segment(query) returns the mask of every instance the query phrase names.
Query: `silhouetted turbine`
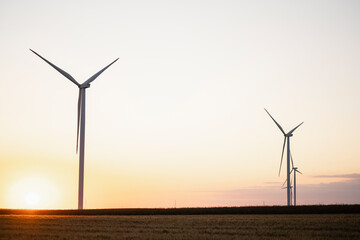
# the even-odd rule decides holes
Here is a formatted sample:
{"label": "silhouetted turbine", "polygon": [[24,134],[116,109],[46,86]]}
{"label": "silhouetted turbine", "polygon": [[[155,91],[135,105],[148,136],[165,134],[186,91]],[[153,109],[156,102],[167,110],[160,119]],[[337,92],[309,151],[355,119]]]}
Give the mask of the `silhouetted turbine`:
{"label": "silhouetted turbine", "polygon": [[294,136],[293,135],[292,133],[301,125],[303,124],[303,122],[287,133],[285,133],[285,131],[283,129],[270,114],[266,109],[265,110],[278,127],[283,134],[284,136],[284,141],[282,150],[281,163],[280,161],[279,175],[280,175],[282,163],[284,152],[286,141],[287,143],[287,205],[290,206],[291,204],[291,196],[290,175],[290,137]]}
{"label": "silhouetted turbine", "polygon": [[[292,204],[293,200],[293,196],[292,191],[293,189],[292,182],[290,182],[290,205],[294,205]],[[284,187],[285,183],[287,183],[287,180],[285,180],[282,186],[282,189],[287,189],[287,187]]]}
{"label": "silhouetted turbine", "polygon": [[294,173],[293,172],[294,176],[294,206],[296,206],[296,172],[301,173],[299,174],[303,174],[297,169],[299,168],[295,167],[294,166],[292,155],[290,151],[290,153],[292,166],[292,171],[291,169],[290,175],[293,171]]}
{"label": "silhouetted turbine", "polygon": [[[78,86],[79,90],[78,104],[77,119],[77,130],[76,151],[77,154],[78,150],[78,145],[80,145],[80,149],[79,160],[79,180],[78,203],[78,210],[83,209],[83,196],[84,190],[83,192],[84,178],[84,161],[85,139],[85,90],[90,87],[90,83],[95,80],[98,76],[119,59],[118,58],[98,72],[81,84],[76,81],[71,75],[59,68],[47,60],[31,49],[30,50],[43,60],[76,85]],[[80,136],[80,144],[79,143],[79,134]]]}

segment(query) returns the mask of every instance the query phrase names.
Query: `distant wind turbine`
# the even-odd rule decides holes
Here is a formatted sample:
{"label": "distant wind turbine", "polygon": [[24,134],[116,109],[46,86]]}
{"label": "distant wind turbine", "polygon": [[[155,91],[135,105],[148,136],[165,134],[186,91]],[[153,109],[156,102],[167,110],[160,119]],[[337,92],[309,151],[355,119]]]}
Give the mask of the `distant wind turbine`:
{"label": "distant wind turbine", "polygon": [[286,141],[287,143],[287,188],[287,205],[290,206],[291,204],[291,196],[290,171],[290,137],[294,136],[293,135],[292,133],[301,125],[305,122],[303,122],[301,123],[293,129],[287,133],[285,133],[285,131],[283,129],[270,114],[266,109],[265,110],[278,127],[284,135],[284,141],[282,150],[281,163],[280,161],[279,175],[280,175],[282,163],[284,152]]}
{"label": "distant wind turbine", "polygon": [[297,167],[294,167],[293,160],[291,152],[290,152],[292,167],[292,171],[291,169],[290,175],[293,171],[294,177],[294,206],[296,206],[296,172],[300,173],[301,174],[302,174],[298,169]]}
{"label": "distant wind turbine", "polygon": [[[118,58],[98,72],[81,84],[76,81],[71,75],[59,68],[47,60],[31,49],[30,50],[43,60],[76,85],[78,86],[79,90],[78,104],[77,119],[77,132],[76,151],[77,154],[78,150],[78,145],[80,145],[80,149],[79,160],[79,179],[78,202],[78,208],[79,210],[83,209],[83,196],[84,190],[83,192],[84,178],[84,161],[85,139],[85,90],[90,87],[90,83],[95,80],[98,76],[119,59]],[[80,144],[79,143],[79,134],[80,136]]]}
{"label": "distant wind turbine", "polygon": [[[292,205],[293,199],[292,189],[293,189],[292,183],[290,181],[290,205]],[[287,189],[287,187],[284,187],[284,186],[287,181],[286,179],[282,186],[282,189]]]}

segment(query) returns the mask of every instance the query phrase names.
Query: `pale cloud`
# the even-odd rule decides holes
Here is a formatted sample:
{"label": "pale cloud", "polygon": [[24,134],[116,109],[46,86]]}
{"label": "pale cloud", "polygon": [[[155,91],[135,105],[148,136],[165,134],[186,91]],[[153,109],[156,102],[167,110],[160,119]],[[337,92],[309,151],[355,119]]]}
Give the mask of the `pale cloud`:
{"label": "pale cloud", "polygon": [[[297,205],[330,204],[360,204],[360,174],[355,173],[353,174],[323,175],[313,177],[322,178],[333,178],[338,180],[330,183],[308,184],[297,184]],[[219,203],[219,205],[229,206],[260,205],[286,205],[286,191],[281,188],[281,182],[266,182],[264,186],[236,189],[228,191],[212,191],[213,196]]]}
{"label": "pale cloud", "polygon": [[320,175],[314,176],[312,177],[319,178],[337,178],[354,179],[360,179],[360,174],[356,173],[352,173],[354,174],[344,174],[328,175]]}
{"label": "pale cloud", "polygon": [[324,204],[360,204],[360,174],[340,174],[338,175],[316,176],[318,177],[339,179],[338,181],[327,183],[300,185],[299,185],[298,189],[299,194],[303,194],[301,198],[298,198],[298,202],[304,204],[313,204],[317,203]]}
{"label": "pale cloud", "polygon": [[275,181],[271,182],[266,182],[262,183],[265,185],[268,185],[271,186],[269,185],[274,186],[280,186],[278,185],[283,183],[280,182]]}

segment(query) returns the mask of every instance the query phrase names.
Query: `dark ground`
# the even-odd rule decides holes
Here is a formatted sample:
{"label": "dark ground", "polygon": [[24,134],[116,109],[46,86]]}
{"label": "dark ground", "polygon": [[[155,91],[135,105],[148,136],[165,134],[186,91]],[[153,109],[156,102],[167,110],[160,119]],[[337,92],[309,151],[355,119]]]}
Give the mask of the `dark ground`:
{"label": "dark ground", "polygon": [[231,214],[221,215],[202,214],[202,215],[85,215],[0,215],[0,240],[11,239],[36,239],[40,240],[49,239],[56,240],[79,239],[85,239],[89,240],[98,239],[185,239],[193,240],[218,239],[278,240],[321,239],[331,240],[360,239],[360,214]]}
{"label": "dark ground", "polygon": [[202,208],[146,208],[142,209],[140,208],[106,209],[95,209],[77,210],[73,209],[61,210],[36,210],[14,209],[0,209],[0,215],[8,214],[17,215],[185,215],[222,214],[360,214],[360,204],[354,205],[315,205],[293,206],[288,207],[286,206],[264,206],[242,207],[224,207]]}

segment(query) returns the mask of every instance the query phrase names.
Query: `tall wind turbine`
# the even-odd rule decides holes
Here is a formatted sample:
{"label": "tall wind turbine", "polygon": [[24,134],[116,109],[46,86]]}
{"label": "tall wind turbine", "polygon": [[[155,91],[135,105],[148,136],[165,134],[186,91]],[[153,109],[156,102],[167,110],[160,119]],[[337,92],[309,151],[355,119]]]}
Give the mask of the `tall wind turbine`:
{"label": "tall wind turbine", "polygon": [[87,80],[81,84],[76,81],[71,75],[59,68],[47,60],[31,49],[30,50],[43,60],[76,85],[78,86],[79,90],[78,102],[77,121],[77,134],[76,149],[76,153],[78,152],[79,144],[80,146],[79,163],[79,178],[78,201],[78,208],[79,210],[83,209],[83,196],[84,190],[83,192],[84,180],[84,161],[85,139],[85,90],[90,87],[90,83],[95,80],[98,76],[119,59],[118,58],[108,65],[95,74]]}
{"label": "tall wind turbine", "polygon": [[291,204],[291,196],[290,171],[290,137],[294,136],[293,135],[293,133],[301,124],[302,126],[303,122],[298,125],[293,129],[287,133],[285,133],[285,131],[283,129],[270,114],[266,109],[265,110],[278,127],[280,129],[284,136],[284,141],[282,150],[281,163],[280,161],[279,175],[280,175],[283,157],[285,148],[285,144],[287,143],[287,205],[290,206]]}
{"label": "tall wind turbine", "polygon": [[300,173],[301,174],[302,174],[298,169],[297,167],[294,167],[293,160],[291,152],[290,152],[292,167],[292,171],[291,169],[290,175],[293,171],[294,173],[293,172],[294,176],[294,206],[296,206],[296,172]]}

